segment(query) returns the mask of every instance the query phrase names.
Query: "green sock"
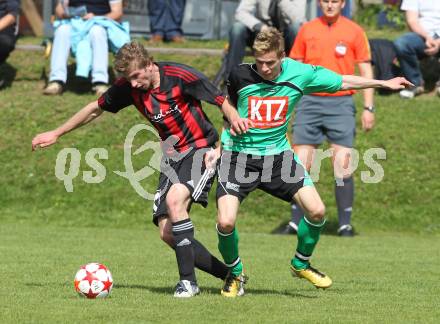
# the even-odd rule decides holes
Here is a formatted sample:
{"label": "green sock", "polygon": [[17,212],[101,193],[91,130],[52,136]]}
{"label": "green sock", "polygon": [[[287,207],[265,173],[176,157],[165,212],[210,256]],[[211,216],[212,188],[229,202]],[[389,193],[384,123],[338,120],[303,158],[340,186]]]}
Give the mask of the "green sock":
{"label": "green sock", "polygon": [[227,267],[231,268],[231,273],[235,276],[239,276],[242,272],[243,268],[242,263],[239,257],[238,252],[238,247],[239,237],[238,232],[235,228],[231,233],[226,234],[219,231],[217,226],[218,240],[218,248],[223,257],[225,263]]}
{"label": "green sock", "polygon": [[291,261],[292,266],[297,269],[306,269],[309,265],[309,261],[315,247],[318,241],[319,241],[320,233],[325,223],[325,220],[319,224],[315,224],[308,220],[303,217],[299,223],[297,232],[298,242],[296,251],[295,256]]}

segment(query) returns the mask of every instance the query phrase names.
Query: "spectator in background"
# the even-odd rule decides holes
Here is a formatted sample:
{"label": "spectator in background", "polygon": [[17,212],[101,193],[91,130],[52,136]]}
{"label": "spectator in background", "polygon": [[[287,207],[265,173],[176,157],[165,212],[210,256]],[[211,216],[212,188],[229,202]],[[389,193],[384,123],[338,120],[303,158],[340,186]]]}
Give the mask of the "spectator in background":
{"label": "spectator in background", "polygon": [[[412,88],[400,91],[400,98],[410,99],[424,92],[424,83],[419,64],[419,59],[429,56],[433,56],[439,54],[440,44],[440,0],[402,0],[401,9],[405,11],[407,24],[411,31],[396,39],[395,44],[400,65],[403,73],[406,78],[416,86]],[[436,92],[440,97],[440,81],[438,81],[436,87]]]}
{"label": "spectator in background", "polygon": [[109,42],[111,49],[115,52],[130,39],[127,28],[117,22],[121,19],[123,13],[122,6],[122,0],[97,0],[93,1],[81,0],[63,0],[57,3],[55,10],[56,20],[54,24],[55,29],[53,46],[51,56],[51,70],[49,78],[49,83],[42,93],[46,95],[60,95],[67,80],[67,63],[71,49],[77,60],[76,75],[87,79],[91,70],[93,89],[98,96],[103,94],[107,90],[109,81],[108,68],[108,60]]}
{"label": "spectator in background", "polygon": [[[351,158],[355,132],[355,105],[352,97],[354,90],[344,90],[334,93],[316,93],[304,96],[298,105],[293,126],[293,142],[295,146],[295,151],[308,172],[313,164],[315,150],[326,138],[330,143],[335,180],[335,191],[339,220],[338,235],[343,236],[353,236],[353,230],[351,224],[351,218],[354,195],[354,186],[351,167]],[[373,75],[368,40],[365,33],[361,27],[349,19],[342,16],[341,12],[345,4],[345,0],[320,0],[319,2],[323,15],[303,25],[300,29],[294,45],[290,53],[290,57],[299,61],[316,66],[322,66],[342,75],[353,75],[357,63],[361,77],[373,79]],[[373,102],[374,92],[372,88],[363,90],[364,104],[364,110],[362,114],[362,128],[367,131],[373,128],[375,120]],[[299,205],[293,202],[292,207],[292,219],[287,226],[285,233],[296,233],[298,226],[304,214]]]}
{"label": "spectator in background", "polygon": [[226,64],[226,68],[224,76],[224,82],[228,80],[229,75],[233,68],[242,62],[245,55],[246,46],[252,46],[254,40],[257,33],[265,30],[269,27],[275,27],[281,31],[284,36],[286,52],[289,53],[299,27],[306,19],[306,0],[242,0],[236,10],[235,17],[236,21],[229,32],[229,49]]}
{"label": "spectator in background", "polygon": [[[352,19],[354,10],[354,5],[353,0],[345,0],[345,5],[341,12],[341,15],[350,19]],[[323,15],[323,13],[319,4],[319,1],[315,1],[317,2],[317,17],[319,17]]]}
{"label": "spectator in background", "polygon": [[155,43],[165,41],[180,43],[184,42],[182,27],[182,23],[186,4],[186,0],[170,0],[166,1],[162,0],[148,0],[148,7],[150,23],[150,30],[152,35],[149,43]]}
{"label": "spectator in background", "polygon": [[[17,27],[16,24],[20,6],[20,0],[0,0],[0,66],[5,62],[9,55],[15,47],[17,31]],[[0,77],[0,89],[4,82],[1,75]]]}

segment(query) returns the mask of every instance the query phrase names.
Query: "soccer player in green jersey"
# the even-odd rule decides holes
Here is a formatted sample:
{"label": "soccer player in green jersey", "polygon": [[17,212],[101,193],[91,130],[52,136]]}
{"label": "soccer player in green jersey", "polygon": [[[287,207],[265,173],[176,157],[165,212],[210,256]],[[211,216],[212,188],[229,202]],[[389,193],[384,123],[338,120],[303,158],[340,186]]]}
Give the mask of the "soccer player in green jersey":
{"label": "soccer player in green jersey", "polygon": [[298,241],[295,254],[291,261],[291,275],[306,279],[318,288],[329,288],[333,282],[330,278],[310,265],[310,259],[325,222],[325,207],[307,172],[292,151],[286,135],[289,121],[295,105],[303,95],[318,92],[334,92],[344,89],[384,88],[396,90],[411,86],[410,82],[403,78],[395,78],[387,81],[370,79],[351,75],[340,75],[322,67],[305,64],[284,57],[284,46],[282,34],[273,27],[258,34],[253,45],[255,64],[242,64],[233,70],[229,78],[228,89],[231,103],[237,108],[240,118],[233,121],[233,129],[238,131],[224,130],[221,137],[223,150],[219,166],[217,194],[218,211],[217,228],[219,241],[218,246],[226,264],[230,269],[221,291],[222,295],[229,297],[244,295],[243,285],[246,280],[243,271],[243,266],[239,256],[238,242],[239,238],[235,224],[239,205],[250,192],[258,188],[287,202],[296,201],[306,213],[298,227]]}

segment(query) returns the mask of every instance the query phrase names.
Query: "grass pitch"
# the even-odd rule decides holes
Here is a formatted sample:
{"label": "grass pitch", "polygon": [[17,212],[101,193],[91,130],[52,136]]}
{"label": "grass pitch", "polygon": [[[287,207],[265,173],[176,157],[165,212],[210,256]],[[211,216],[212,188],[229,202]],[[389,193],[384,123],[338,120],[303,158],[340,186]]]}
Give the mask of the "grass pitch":
{"label": "grass pitch", "polygon": [[[249,323],[335,322],[390,323],[407,322],[436,323],[440,315],[438,304],[438,293],[440,286],[438,279],[438,254],[431,252],[440,249],[440,238],[423,238],[417,235],[395,235],[385,234],[365,235],[352,239],[343,239],[324,235],[314,257],[314,264],[334,278],[334,286],[324,291],[318,290],[303,280],[292,278],[289,272],[289,261],[295,246],[295,237],[245,233],[241,234],[241,253],[246,272],[250,277],[245,297],[228,300],[219,294],[221,282],[201,272],[197,273],[202,295],[188,300],[179,300],[171,297],[178,278],[173,251],[161,243],[155,230],[79,228],[75,227],[31,226],[13,224],[0,227],[1,240],[0,251],[2,258],[0,265],[0,311],[3,323],[30,322],[53,323],[72,322],[140,322],[183,323],[218,323],[231,320]],[[73,286],[73,278],[80,265],[94,261],[101,262],[108,266],[113,275],[115,282],[111,297],[101,300],[88,300],[77,295]],[[216,244],[215,229],[197,231],[197,236],[214,252]]]}

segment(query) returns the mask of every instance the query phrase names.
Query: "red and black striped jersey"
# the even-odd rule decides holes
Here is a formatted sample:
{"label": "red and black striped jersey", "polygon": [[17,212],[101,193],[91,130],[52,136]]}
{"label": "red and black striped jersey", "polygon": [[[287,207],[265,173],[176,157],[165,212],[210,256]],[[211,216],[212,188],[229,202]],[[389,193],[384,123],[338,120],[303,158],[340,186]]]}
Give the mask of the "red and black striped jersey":
{"label": "red and black striped jersey", "polygon": [[117,79],[107,92],[98,99],[98,103],[101,109],[115,113],[133,104],[141,114],[146,117],[157,130],[163,142],[170,136],[179,137],[174,147],[179,153],[191,147],[196,148],[202,148],[215,145],[218,138],[218,133],[202,109],[201,100],[221,107],[225,99],[221,92],[200,72],[186,65],[170,62],[154,63],[159,67],[160,79],[160,86],[154,89],[144,90],[132,88],[130,82],[124,78]]}

